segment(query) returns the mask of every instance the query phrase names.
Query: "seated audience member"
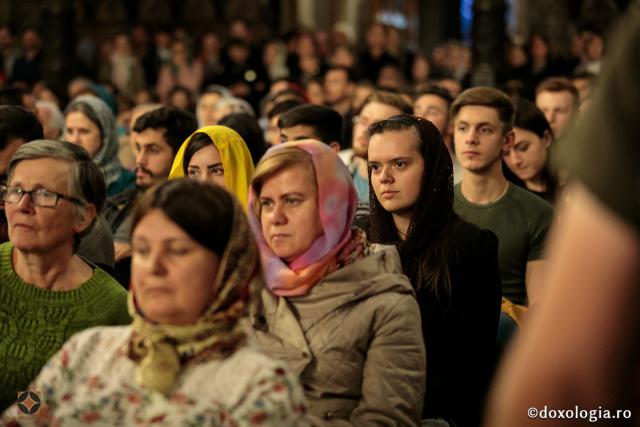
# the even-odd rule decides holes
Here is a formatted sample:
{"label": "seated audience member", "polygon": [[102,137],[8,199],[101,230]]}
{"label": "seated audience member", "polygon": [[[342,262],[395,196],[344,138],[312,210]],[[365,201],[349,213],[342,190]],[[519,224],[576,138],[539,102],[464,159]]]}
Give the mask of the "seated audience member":
{"label": "seated audience member", "polygon": [[118,194],[134,186],[135,182],[135,177],[133,173],[123,168],[118,159],[118,151],[119,145],[116,134],[115,119],[111,110],[104,102],[95,96],[83,95],[74,99],[65,110],[65,127],[62,138],[67,141],[81,146],[88,152],[92,159],[101,169],[105,177],[107,188],[107,197]]}
{"label": "seated audience member", "polygon": [[328,107],[319,105],[305,104],[287,111],[281,115],[278,121],[278,126],[280,129],[280,138],[283,143],[285,142],[308,139],[314,139],[323,142],[332,148],[336,153],[340,151],[342,130],[342,117],[334,110]]}
{"label": "seated audience member", "polygon": [[454,142],[456,154],[464,170],[461,183],[455,186],[454,210],[461,218],[478,226],[492,231],[498,236],[499,242],[498,254],[504,297],[517,304],[527,305],[539,298],[543,285],[544,264],[543,253],[546,235],[552,219],[553,209],[549,203],[525,190],[508,182],[503,174],[502,163],[503,155],[513,146],[514,136],[513,127],[515,111],[511,102],[505,94],[493,88],[476,87],[465,91],[458,96],[452,105],[451,115],[454,122]]}
{"label": "seated audience member", "polygon": [[[194,425],[232,426],[257,424],[272,427],[306,426],[304,395],[297,380],[284,363],[272,359],[247,344],[246,332],[242,322],[263,284],[260,273],[258,252],[243,210],[233,198],[221,189],[189,180],[180,180],[164,183],[144,194],[134,214],[133,231],[132,291],[129,296],[129,310],[135,321],[129,326],[93,328],[76,335],[53,357],[30,386],[30,390],[40,390],[43,407],[28,420],[37,425],[99,424],[104,425],[160,425],[171,426]],[[1,423],[21,422],[15,405],[4,413]]]}
{"label": "seated audience member", "polygon": [[274,104],[272,108],[268,111],[267,116],[268,121],[265,136],[265,140],[269,146],[281,144],[280,135],[280,130],[278,126],[278,121],[281,114],[293,108],[304,104],[304,102],[297,99],[287,99]]}
{"label": "seated audience member", "polygon": [[231,93],[225,87],[217,85],[208,85],[200,95],[197,101],[196,110],[196,115],[199,127],[214,125],[216,124],[216,107],[219,100],[232,97]]}
{"label": "seated audience member", "polygon": [[[630,8],[627,16],[621,23],[601,74],[592,105],[557,152],[561,164],[568,168],[574,181],[567,189],[567,204],[563,203],[550,239],[548,276],[544,302],[528,322],[526,332],[513,348],[502,368],[485,425],[489,427],[536,426],[544,425],[569,426],[592,424],[624,426],[638,424],[638,410],[640,406],[638,334],[640,326],[640,195],[638,191],[640,156],[640,121],[635,117],[640,109],[640,98],[636,95],[640,89],[640,17],[637,8]],[[550,409],[573,411],[573,415],[544,421],[542,410]]]}
{"label": "seated audience member", "polygon": [[214,120],[214,124],[219,124],[219,121],[224,117],[232,113],[246,113],[251,115],[255,117],[255,113],[253,109],[249,103],[243,99],[239,98],[231,97],[227,97],[219,100],[216,104],[215,111],[213,115]]}
{"label": "seated audience member", "polygon": [[247,207],[249,184],[254,171],[254,165],[247,146],[238,133],[231,129],[223,126],[209,126],[199,129],[186,139],[176,154],[171,170],[169,178],[174,179],[184,176],[190,178],[205,181],[221,186],[238,198],[243,207]]}
{"label": "seated audience member", "polygon": [[537,86],[536,91],[535,104],[543,112],[549,123],[553,132],[554,138],[559,139],[565,137],[574,124],[577,116],[580,100],[578,91],[571,81],[565,78],[557,77],[553,77],[543,81]]}
{"label": "seated audience member", "polygon": [[105,216],[110,225],[114,236],[115,258],[117,262],[131,255],[130,249],[131,213],[136,201],[143,192],[154,184],[167,179],[176,153],[184,140],[197,129],[197,124],[194,115],[186,111],[171,107],[164,107],[147,112],[139,117],[133,126],[135,134],[135,143],[136,183],[135,187],[108,199],[105,211]]}
{"label": "seated audience member", "polygon": [[397,251],[393,246],[368,245],[363,229],[351,228],[356,209],[357,197],[348,171],[335,152],[323,143],[309,140],[286,143],[270,149],[258,165],[251,187],[250,222],[259,247],[268,286],[261,291],[265,315],[253,318],[257,341],[267,353],[285,361],[301,379],[307,397],[312,426],[336,425],[353,426],[376,425],[417,426],[422,412],[425,382],[425,350],[421,333],[419,309],[409,280],[403,275]]}
{"label": "seated audience member", "polygon": [[37,100],[36,105],[37,115],[42,124],[44,133],[44,138],[51,140],[58,140],[62,134],[62,130],[64,127],[64,118],[57,104],[51,101],[45,100]]}
{"label": "seated audience member", "polygon": [[0,329],[0,408],[5,408],[15,401],[17,392],[26,389],[45,363],[72,334],[93,326],[125,324],[130,321],[126,306],[126,291],[111,277],[101,269],[75,254],[81,236],[86,235],[93,225],[104,202],[105,186],[101,172],[93,163],[84,149],[65,142],[42,140],[36,140],[20,147],[13,156],[8,168],[8,185],[0,191],[5,204],[10,242],[0,244]]}
{"label": "seated audience member", "polygon": [[395,93],[384,91],[377,91],[370,95],[366,100],[359,114],[353,118],[352,149],[340,151],[340,156],[349,169],[357,192],[358,200],[361,206],[361,210],[368,211],[369,201],[369,190],[367,160],[369,137],[367,131],[369,126],[395,115],[404,114],[411,114],[413,110],[410,104],[405,101],[402,96]]}
{"label": "seated audience member", "polygon": [[343,66],[333,66],[327,70],[324,76],[324,103],[340,114],[344,119],[352,117],[352,101],[354,93],[356,81],[355,72],[351,69]]}
{"label": "seated audience member", "polygon": [[247,113],[231,113],[221,119],[219,124],[232,129],[238,133],[245,142],[251,154],[254,165],[258,163],[268,148],[264,138],[263,132],[259,125],[258,120],[253,116]]}
{"label": "seated audience member", "polygon": [[423,118],[433,123],[441,134],[452,159],[454,171],[454,183],[458,183],[462,177],[462,169],[455,155],[455,151],[453,147],[450,117],[449,113],[451,104],[453,100],[448,90],[438,86],[433,85],[429,85],[424,88],[419,90],[415,96],[415,100],[413,106],[415,115]]}
{"label": "seated audience member", "polygon": [[427,355],[427,379],[423,418],[440,418],[455,426],[477,426],[493,372],[496,355],[496,337],[501,299],[501,285],[498,264],[498,240],[493,233],[461,220],[453,211],[453,172],[451,158],[438,130],[431,122],[415,116],[403,115],[384,120],[370,127],[368,155],[372,193],[369,237],[371,242],[397,245],[404,272],[413,284],[421,311],[422,329]]}
{"label": "seated audience member", "polygon": [[136,105],[131,109],[127,126],[127,134],[119,136],[119,144],[118,157],[120,161],[128,170],[135,170],[135,152],[136,154],[135,143],[137,134],[133,128],[138,118],[148,112],[162,108],[164,105],[157,103],[144,103]]}
{"label": "seated audience member", "polygon": [[525,99],[517,99],[516,104],[516,112],[514,126],[514,142],[512,147],[507,150],[503,158],[510,171],[515,177],[513,182],[553,204],[556,194],[557,180],[551,171],[550,154],[553,137],[549,123],[542,112],[531,102]]}

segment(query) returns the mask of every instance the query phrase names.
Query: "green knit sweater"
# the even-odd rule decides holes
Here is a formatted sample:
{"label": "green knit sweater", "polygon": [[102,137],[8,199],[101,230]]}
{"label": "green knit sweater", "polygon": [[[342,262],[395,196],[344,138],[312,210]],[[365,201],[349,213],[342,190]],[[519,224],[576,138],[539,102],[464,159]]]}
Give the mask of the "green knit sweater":
{"label": "green knit sweater", "polygon": [[127,309],[127,292],[119,283],[100,268],[94,267],[94,275],[79,287],[70,291],[51,291],[41,289],[25,282],[13,272],[11,257],[13,246],[8,242],[0,245],[0,412],[15,402],[17,392],[25,389],[52,355],[59,350],[63,343],[75,333],[94,326],[127,324],[131,321]]}

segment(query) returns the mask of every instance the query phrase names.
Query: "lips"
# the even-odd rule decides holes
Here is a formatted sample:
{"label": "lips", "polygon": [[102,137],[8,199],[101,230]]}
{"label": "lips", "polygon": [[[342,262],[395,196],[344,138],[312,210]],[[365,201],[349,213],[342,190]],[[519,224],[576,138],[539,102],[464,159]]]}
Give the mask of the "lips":
{"label": "lips", "polygon": [[468,156],[473,157],[471,156],[476,156],[480,155],[480,153],[475,151],[465,151],[461,154],[463,154],[463,156]]}
{"label": "lips", "polygon": [[399,191],[390,190],[386,190],[381,193],[381,197],[384,199],[390,199],[395,197],[399,192]]}

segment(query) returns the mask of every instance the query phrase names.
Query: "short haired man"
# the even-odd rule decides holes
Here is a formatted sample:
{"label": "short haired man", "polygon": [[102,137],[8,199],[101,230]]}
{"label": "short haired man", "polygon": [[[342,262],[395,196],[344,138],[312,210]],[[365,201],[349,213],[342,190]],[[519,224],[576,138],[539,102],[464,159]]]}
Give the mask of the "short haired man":
{"label": "short haired man", "polygon": [[338,153],[340,149],[342,130],[342,118],[339,113],[329,107],[318,105],[305,104],[291,109],[280,115],[278,122],[278,126],[280,130],[280,138],[281,142],[285,142],[306,139],[313,139],[321,141],[328,145]]}
{"label": "short haired man", "polygon": [[536,97],[535,102],[537,107],[540,108],[549,122],[554,134],[555,138],[559,139],[564,137],[572,127],[580,104],[579,92],[570,80],[560,77],[552,77],[541,82],[536,89]]}
{"label": "short haired man", "polygon": [[411,105],[405,101],[401,95],[386,91],[376,91],[367,97],[359,114],[353,118],[352,149],[340,151],[340,156],[351,172],[357,192],[359,205],[362,211],[369,206],[369,182],[367,161],[369,140],[368,128],[373,124],[399,114],[411,114],[413,110]]}
{"label": "short haired man", "polygon": [[274,104],[267,114],[268,122],[267,129],[265,133],[265,141],[269,146],[273,145],[277,145],[281,143],[280,136],[280,131],[278,125],[279,117],[285,112],[293,108],[304,104],[303,102],[297,99],[286,99]]}
{"label": "short haired man", "polygon": [[465,220],[492,231],[498,236],[500,242],[498,255],[503,285],[503,296],[516,303],[525,305],[539,297],[544,263],[542,256],[546,236],[553,214],[552,207],[544,200],[508,182],[502,172],[502,155],[513,145],[514,139],[513,127],[515,110],[507,95],[495,89],[476,86],[461,93],[451,106],[451,115],[454,125],[453,130],[456,155],[463,168],[462,183],[455,185],[454,208],[457,214]]}
{"label": "short haired man", "polygon": [[134,204],[141,192],[153,185],[168,178],[174,157],[180,146],[191,134],[197,130],[197,122],[195,116],[187,111],[171,107],[164,107],[146,113],[139,117],[132,128],[136,133],[135,146],[136,188],[120,194],[109,199],[105,210],[105,214],[114,234],[115,257],[117,262],[130,254],[130,215]]}
{"label": "short haired man", "polygon": [[343,117],[347,117],[351,112],[351,106],[355,88],[356,78],[353,70],[342,66],[334,66],[326,71],[324,78],[324,95],[325,103],[339,113]]}
{"label": "short haired man", "polygon": [[462,169],[456,158],[451,139],[451,132],[449,111],[453,100],[448,90],[442,87],[435,85],[430,85],[416,92],[415,100],[413,105],[414,111],[414,115],[421,117],[433,123],[442,136],[446,144],[452,159],[454,171],[454,182],[457,183],[461,180],[462,174]]}

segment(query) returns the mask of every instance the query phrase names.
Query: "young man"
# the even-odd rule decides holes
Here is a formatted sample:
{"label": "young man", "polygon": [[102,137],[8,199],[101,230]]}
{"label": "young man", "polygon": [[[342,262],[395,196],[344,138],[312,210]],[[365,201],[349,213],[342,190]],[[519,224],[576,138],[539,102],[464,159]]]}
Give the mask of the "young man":
{"label": "young man", "polygon": [[170,107],[164,107],[143,114],[135,123],[133,129],[136,134],[135,144],[136,188],[109,199],[105,208],[105,215],[111,226],[114,236],[115,256],[117,262],[130,254],[130,214],[137,198],[145,190],[157,182],[167,179],[176,153],[180,146],[197,128],[197,122],[194,115],[186,111]]}
{"label": "young man", "polygon": [[545,239],[553,214],[552,206],[540,198],[508,182],[502,171],[502,156],[513,144],[514,107],[506,94],[492,88],[479,87],[465,90],[452,104],[451,113],[454,125],[454,143],[456,155],[463,168],[462,182],[455,186],[454,209],[462,218],[483,228],[493,231],[499,238],[499,262],[503,286],[503,296],[516,303],[525,305],[534,301],[539,295],[544,264],[542,257]]}
{"label": "young man", "polygon": [[412,114],[413,108],[400,95],[385,91],[376,91],[367,98],[359,115],[354,117],[352,144],[352,149],[340,151],[340,156],[351,172],[358,196],[358,201],[362,208],[369,205],[368,169],[367,165],[369,138],[367,130],[373,124],[399,114]]}
{"label": "young man", "polygon": [[559,77],[552,77],[541,82],[536,89],[536,97],[535,101],[536,105],[545,115],[550,124],[556,139],[560,139],[564,137],[572,127],[580,104],[579,94],[576,88],[568,79]]}
{"label": "young man", "polygon": [[448,149],[452,159],[454,171],[454,183],[460,182],[462,175],[462,169],[456,158],[452,143],[449,110],[453,100],[448,90],[442,87],[435,85],[430,85],[423,89],[418,91],[415,97],[414,106],[414,115],[421,117],[432,122],[441,134]]}
{"label": "young man", "polygon": [[324,80],[324,95],[325,103],[339,113],[343,117],[347,117],[351,112],[352,99],[354,94],[356,80],[354,72],[349,68],[338,66],[334,66],[325,73]]}
{"label": "young man", "polygon": [[282,143],[292,141],[307,139],[314,139],[325,143],[338,153],[340,149],[342,129],[342,118],[339,113],[328,107],[317,105],[306,104],[294,108],[285,112],[279,117],[278,124],[280,131],[280,139]]}

